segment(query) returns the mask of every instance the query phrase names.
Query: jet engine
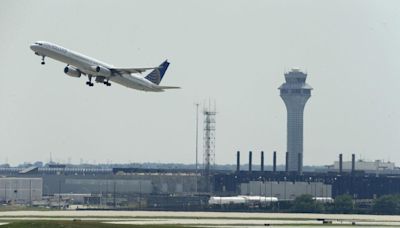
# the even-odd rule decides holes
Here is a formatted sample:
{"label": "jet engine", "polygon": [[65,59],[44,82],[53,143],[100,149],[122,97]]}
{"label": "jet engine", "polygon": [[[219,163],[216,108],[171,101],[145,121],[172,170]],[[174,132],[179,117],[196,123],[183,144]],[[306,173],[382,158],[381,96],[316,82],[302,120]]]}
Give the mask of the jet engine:
{"label": "jet engine", "polygon": [[70,66],[66,66],[64,69],[64,73],[72,77],[77,77],[78,79],[81,75],[81,74],[80,70],[79,70],[75,68]]}
{"label": "jet engine", "polygon": [[97,73],[99,75],[103,76],[108,77],[112,75],[112,72],[107,68],[100,66],[95,66],[97,67],[92,67]]}

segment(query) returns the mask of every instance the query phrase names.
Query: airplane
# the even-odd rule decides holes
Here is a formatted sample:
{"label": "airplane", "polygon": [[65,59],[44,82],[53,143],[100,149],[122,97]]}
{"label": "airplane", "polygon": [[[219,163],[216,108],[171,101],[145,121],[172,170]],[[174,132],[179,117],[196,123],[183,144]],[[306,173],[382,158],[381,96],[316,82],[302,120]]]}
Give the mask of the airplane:
{"label": "airplane", "polygon": [[[161,86],[160,83],[170,63],[166,59],[159,67],[141,68],[117,68],[113,66],[82,54],[52,43],[45,41],[37,41],[30,45],[30,47],[35,54],[41,56],[42,60],[41,64],[45,65],[45,56],[67,64],[63,72],[69,76],[78,78],[82,75],[88,76],[88,80],[86,84],[91,87],[95,84],[91,81],[94,77],[96,83],[102,83],[107,86],[111,86],[110,81],[124,86],[130,88],[138,90],[156,92],[161,92],[167,89],[178,89],[181,87],[171,86]],[[141,75],[144,71],[153,70],[145,76]]]}

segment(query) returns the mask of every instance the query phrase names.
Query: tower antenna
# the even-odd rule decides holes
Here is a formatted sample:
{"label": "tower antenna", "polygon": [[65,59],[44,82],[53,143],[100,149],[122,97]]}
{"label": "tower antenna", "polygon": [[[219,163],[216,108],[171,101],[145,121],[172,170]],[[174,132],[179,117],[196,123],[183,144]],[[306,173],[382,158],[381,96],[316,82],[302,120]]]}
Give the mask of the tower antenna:
{"label": "tower antenna", "polygon": [[203,148],[204,152],[203,156],[204,162],[204,175],[207,179],[206,183],[206,187],[207,191],[211,190],[210,186],[211,178],[211,170],[215,164],[215,127],[216,123],[215,119],[216,113],[215,108],[216,110],[216,105],[214,101],[214,108],[212,108],[211,101],[211,99],[209,99],[208,109],[206,104],[204,107],[203,113],[204,117],[204,131],[203,142],[204,140]]}

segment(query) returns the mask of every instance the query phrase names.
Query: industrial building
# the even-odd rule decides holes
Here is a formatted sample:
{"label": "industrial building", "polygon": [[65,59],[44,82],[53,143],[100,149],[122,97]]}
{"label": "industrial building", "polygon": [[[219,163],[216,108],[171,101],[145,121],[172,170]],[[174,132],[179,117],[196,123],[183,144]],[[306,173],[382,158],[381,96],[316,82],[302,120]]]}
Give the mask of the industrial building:
{"label": "industrial building", "polygon": [[[400,194],[400,173],[386,173],[387,170],[369,172],[357,169],[355,156],[352,156],[351,170],[344,169],[343,160],[339,159],[339,169],[311,172],[290,172],[277,170],[276,151],[269,153],[252,151],[249,155],[248,168],[240,170],[240,152],[236,152],[237,158],[237,170],[210,170],[210,177],[193,169],[161,169],[119,168],[107,169],[101,168],[81,169],[64,167],[27,169],[19,168],[0,168],[0,175],[9,177],[0,179],[0,197],[9,202],[14,200],[27,203],[41,199],[42,195],[44,199],[51,198],[50,203],[54,206],[66,207],[66,202],[70,204],[84,204],[99,208],[149,209],[198,210],[208,208],[211,197],[227,197],[219,200],[228,200],[232,197],[246,198],[245,205],[252,205],[249,200],[252,197],[262,197],[272,199],[279,202],[284,201],[290,201],[303,194],[308,194],[317,199],[330,199],[345,194],[349,194],[355,199],[373,199],[386,194]],[[271,155],[272,166],[265,170],[264,158]],[[260,156],[261,160],[256,169],[252,161],[254,155]],[[210,190],[205,183],[209,181]]]}
{"label": "industrial building", "polygon": [[308,194],[314,197],[332,197],[332,184],[325,184],[322,182],[306,182],[302,181],[296,182],[289,181],[283,180],[285,181],[250,181],[247,183],[240,183],[240,194],[242,195],[265,196],[274,197],[281,200],[293,200],[297,197],[304,194]]}
{"label": "industrial building", "polygon": [[38,201],[42,199],[43,191],[42,193],[43,186],[42,182],[42,178],[32,178],[10,177],[2,177],[0,180],[0,201],[2,202],[9,203],[30,204],[34,201]]}
{"label": "industrial building", "polygon": [[373,199],[380,196],[388,194],[400,194],[400,173],[398,169],[393,170],[389,172],[386,170],[373,171],[359,170],[356,167],[356,161],[354,153],[352,156],[351,167],[349,170],[343,169],[343,165],[342,154],[339,155],[339,169],[334,170],[328,169],[321,171],[297,173],[297,172],[277,171],[276,151],[272,153],[272,166],[270,170],[264,170],[264,153],[260,151],[261,162],[261,166],[259,170],[252,169],[252,157],[254,151],[249,152],[248,170],[240,170],[240,152],[237,152],[237,168],[235,172],[219,173],[215,173],[213,181],[214,193],[225,196],[242,194],[247,195],[259,195],[263,196],[276,197],[280,200],[291,200],[300,194],[309,194],[315,197],[330,197],[334,198],[340,195],[347,194],[351,195],[355,199]]}
{"label": "industrial building", "polygon": [[[205,181],[208,179],[195,173],[195,170],[162,170],[127,168],[98,169],[57,168],[47,168],[30,169],[29,173],[22,168],[0,168],[0,174],[9,176],[14,178],[7,178],[14,181],[6,184],[8,191],[1,189],[4,184],[0,183],[0,189],[3,193],[6,192],[8,200],[14,199],[17,196],[20,201],[28,202],[29,196],[26,192],[30,185],[28,180],[32,181],[32,200],[40,200],[42,196],[49,197],[54,197],[48,201],[56,206],[65,204],[59,201],[66,201],[80,204],[83,202],[106,207],[120,207],[122,206],[132,208],[147,207],[147,205],[160,206],[154,200],[164,202],[176,200],[181,196],[181,203],[186,202],[193,195],[198,192],[207,192]],[[199,204],[201,199],[205,205],[207,199],[197,197],[191,205]],[[13,193],[14,189],[18,189],[18,194]],[[171,208],[176,205],[171,203]],[[40,183],[35,181],[40,179]],[[20,182],[15,183],[16,179]]]}
{"label": "industrial building", "polygon": [[[355,168],[356,170],[369,171],[394,171],[395,169],[395,163],[391,162],[385,162],[381,160],[370,161],[366,161],[360,159],[355,162]],[[342,164],[342,169],[347,171],[351,170],[352,165],[352,161],[343,161]],[[340,168],[340,162],[336,160],[331,168],[335,170],[339,170]]]}

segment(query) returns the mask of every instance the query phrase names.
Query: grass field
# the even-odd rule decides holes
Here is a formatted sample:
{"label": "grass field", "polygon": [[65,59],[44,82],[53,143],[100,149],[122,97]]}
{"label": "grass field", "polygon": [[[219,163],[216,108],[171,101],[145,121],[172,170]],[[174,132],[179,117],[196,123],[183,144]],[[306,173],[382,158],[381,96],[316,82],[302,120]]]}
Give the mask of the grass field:
{"label": "grass field", "polygon": [[122,228],[169,228],[178,227],[183,228],[188,226],[170,225],[122,225],[108,224],[99,222],[87,221],[13,221],[6,225],[0,226],[2,228],[113,228],[117,227]]}

